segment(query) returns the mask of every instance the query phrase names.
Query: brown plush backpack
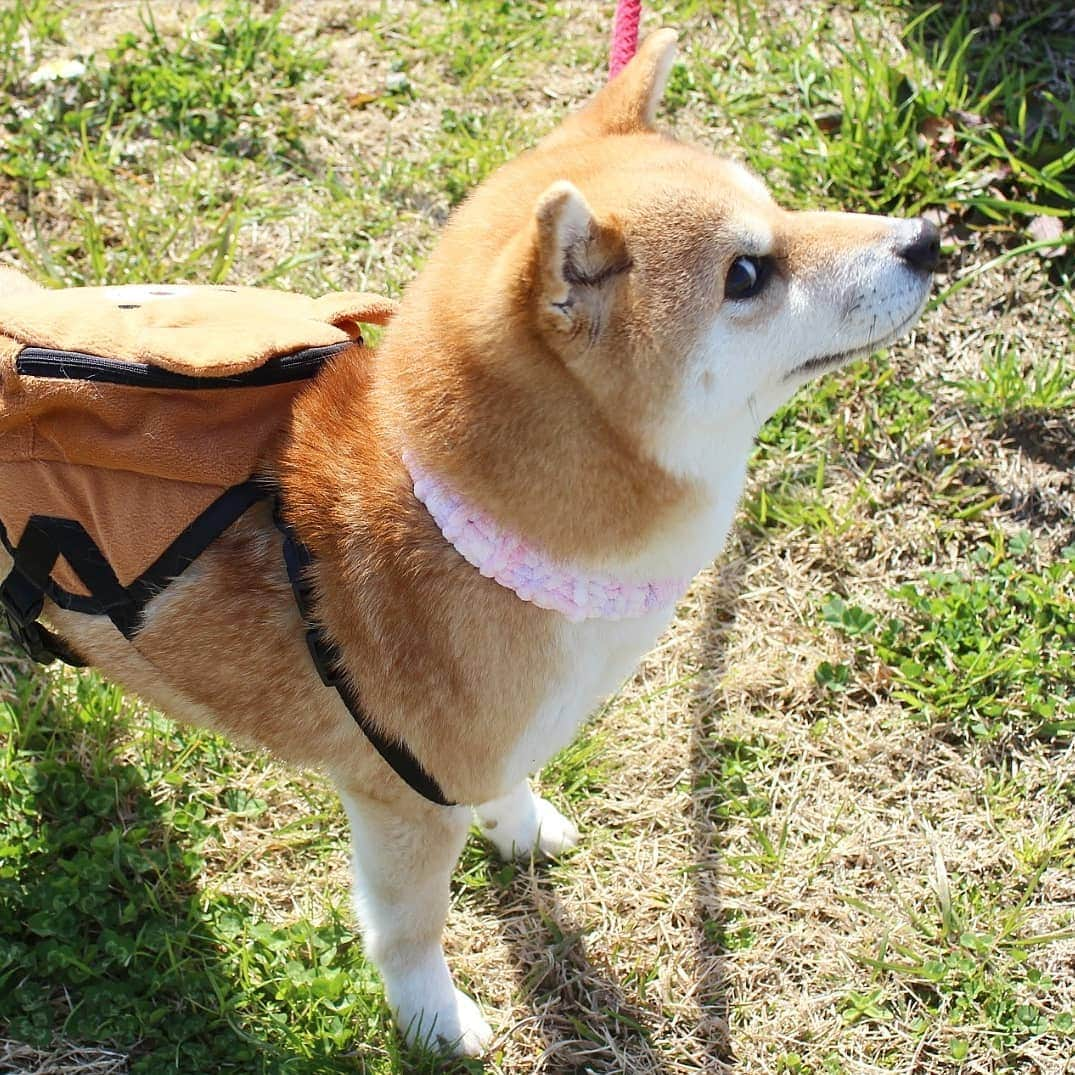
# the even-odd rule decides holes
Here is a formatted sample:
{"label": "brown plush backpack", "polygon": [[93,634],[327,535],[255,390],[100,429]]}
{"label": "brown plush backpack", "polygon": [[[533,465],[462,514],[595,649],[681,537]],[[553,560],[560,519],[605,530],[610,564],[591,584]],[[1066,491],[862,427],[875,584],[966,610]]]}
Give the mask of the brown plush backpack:
{"label": "brown plush backpack", "polygon": [[258,475],[259,465],[287,422],[296,393],[325,363],[345,351],[363,347],[360,324],[387,322],[394,304],[369,294],[341,293],[317,298],[254,288],[151,285],[44,290],[6,271],[0,280],[0,540],[15,563],[0,589],[0,600],[14,634],[38,659],[75,658],[58,639],[37,624],[46,596],[61,607],[108,617],[129,638],[136,634],[146,602],[176,576],[251,505],[271,492]]}

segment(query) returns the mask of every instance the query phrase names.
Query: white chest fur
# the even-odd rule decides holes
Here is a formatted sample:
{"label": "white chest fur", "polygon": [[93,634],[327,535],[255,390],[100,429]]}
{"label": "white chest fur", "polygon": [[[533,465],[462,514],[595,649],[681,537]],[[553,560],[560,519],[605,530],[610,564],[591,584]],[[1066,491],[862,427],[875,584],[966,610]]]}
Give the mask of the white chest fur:
{"label": "white chest fur", "polygon": [[639,659],[654,643],[673,615],[675,609],[669,608],[635,619],[610,622],[591,620],[576,624],[564,623],[561,633],[561,652],[558,673],[550,681],[545,697],[504,763],[503,783],[506,788],[514,785],[539,768],[570,742],[577,729],[600,701],[615,691],[630,674]]}
{"label": "white chest fur", "polygon": [[[504,763],[502,780],[507,789],[538,769],[570,742],[580,724],[591,714],[598,703],[620,687],[671,621],[676,611],[673,605],[636,618],[613,621],[593,619],[574,624],[563,619],[560,628],[560,657],[557,672],[550,680],[546,694]],[[745,466],[745,452],[741,466],[706,509],[662,543],[662,547],[649,550],[644,558],[649,569],[658,564],[665,570],[675,570],[690,578],[713,560],[725,541],[737,505]]]}

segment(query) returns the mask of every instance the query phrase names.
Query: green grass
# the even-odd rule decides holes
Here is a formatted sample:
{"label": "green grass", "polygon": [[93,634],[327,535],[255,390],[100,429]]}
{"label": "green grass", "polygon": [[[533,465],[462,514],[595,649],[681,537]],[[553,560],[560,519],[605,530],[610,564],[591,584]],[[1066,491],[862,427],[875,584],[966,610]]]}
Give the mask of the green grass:
{"label": "green grass", "polygon": [[[298,48],[293,38],[279,29],[280,16],[261,17],[240,0],[230,0],[219,13],[207,11],[193,21],[177,41],[163,39],[148,8],[140,31],[125,31],[101,56],[90,55],[81,76],[35,83],[30,74],[9,62],[0,92],[10,93],[14,107],[7,113],[5,123],[8,145],[2,168],[10,176],[35,185],[78,166],[71,163],[93,147],[109,167],[145,172],[144,142],[166,140],[181,153],[196,145],[216,148],[219,165],[228,170],[229,158],[242,157],[277,164],[287,162],[288,154],[301,154],[301,127],[293,107],[296,90],[305,79],[323,69],[325,63],[312,51]],[[55,18],[35,6],[18,5],[8,16],[8,40],[14,39],[18,28],[56,34]]]}
{"label": "green grass", "polygon": [[[230,870],[216,868],[213,885],[204,884],[208,859],[221,854],[222,827],[267,813],[270,804],[232,783],[243,756],[216,736],[181,729],[161,717],[129,711],[117,689],[89,674],[40,687],[24,681],[18,696],[0,706],[0,768],[4,791],[0,809],[0,1020],[7,1036],[44,1047],[58,1037],[90,1042],[110,1041],[131,1048],[131,1072],[191,1071],[300,1072],[355,1071],[355,1041],[378,1043],[362,1061],[362,1070],[441,1070],[430,1057],[400,1055],[375,974],[363,960],[343,890],[314,918],[271,926],[251,903],[221,890]],[[323,840],[314,813],[312,823],[276,830],[275,839],[308,860],[342,854],[338,842]],[[341,812],[326,789],[315,788],[313,806],[328,811],[338,832]]]}
{"label": "green grass", "polygon": [[881,623],[876,616],[835,596],[823,605],[823,619],[859,647],[853,664],[818,666],[817,681],[828,689],[855,690],[857,674],[869,666],[869,677],[883,676],[891,695],[911,718],[950,725],[955,733],[988,739],[1001,735],[1034,736],[1064,744],[1075,731],[1075,700],[1070,689],[1075,675],[1075,546],[1064,549],[1059,559],[1039,565],[1032,563],[1030,534],[1024,533],[1008,539],[998,530],[991,544],[978,547],[964,571],[926,572],[914,583],[903,585],[893,592],[900,615]]}
{"label": "green grass", "polygon": [[[1051,977],[1037,965],[1036,951],[1060,937],[1034,935],[1028,928],[1027,908],[1046,867],[1071,868],[1070,850],[1034,869],[1020,871],[1017,898],[1012,904],[998,902],[1001,892],[985,889],[971,878],[951,873],[939,860],[931,891],[919,905],[903,909],[913,928],[907,938],[883,934],[875,952],[859,954],[860,961],[875,972],[879,986],[873,993],[872,1010],[858,1004],[844,1008],[846,1019],[892,1020],[895,1006],[904,1006],[903,1018],[907,1023],[945,1021],[956,1027],[972,1028],[987,1040],[991,1049],[1001,1055],[1017,1048],[1018,1044],[1049,1033],[1070,1036],[1074,1025],[1071,1012],[1057,1011],[1050,1003]],[[966,1036],[952,1036],[947,1050],[950,1060],[968,1059],[972,1050]],[[881,995],[894,999],[878,1004]]]}
{"label": "green grass", "polygon": [[1039,359],[1027,363],[1017,349],[1000,340],[992,353],[983,358],[979,377],[964,380],[959,383],[967,401],[991,417],[1002,417],[1029,411],[1063,411],[1075,404],[1075,368],[1061,360]]}
{"label": "green grass", "polygon": [[[865,0],[843,8],[730,3],[720,8],[682,0],[648,17],[685,28],[663,115],[685,135],[741,156],[791,205],[933,215],[944,229],[946,277],[919,340],[926,368],[904,348],[813,385],[764,427],[731,556],[746,569],[743,610],[710,624],[704,602],[631,690],[545,772],[544,784],[597,834],[561,867],[504,866],[471,840],[454,881],[456,914],[511,916],[505,934],[521,953],[498,989],[516,1005],[514,1028],[484,1071],[525,1071],[577,1038],[589,1045],[564,1068],[685,1072],[724,1049],[704,1037],[708,1008],[677,1007],[704,956],[717,957],[732,986],[705,984],[731,1019],[732,1048],[758,1070],[828,1073],[875,1070],[1020,1072],[1043,1049],[1053,1059],[1073,1049],[1071,983],[1055,972],[1072,926],[1061,879],[1075,867],[1075,832],[1060,822],[1029,829],[1038,811],[1071,812],[1075,591],[1069,433],[1075,390],[1071,362],[1075,133],[1070,63],[1075,29],[1062,3],[1005,5],[999,26],[988,21],[995,4]],[[586,73],[601,81],[607,26],[580,3],[423,5],[401,16],[374,2],[347,16],[228,0],[176,24],[143,12],[85,38],[80,6],[16,0],[0,16],[0,255],[52,284],[174,280],[256,283],[313,292],[361,285],[394,293],[414,275],[449,210],[490,171],[550,128]],[[346,896],[344,818],[318,779],[286,775],[212,737],[135,709],[97,677],[32,677],[20,667],[0,712],[0,1030],[42,1050],[62,1040],[121,1049],[134,1072],[482,1071],[402,1050],[352,924]],[[912,842],[891,818],[879,859],[840,858],[856,837],[856,808],[872,818],[901,795],[939,831],[970,826],[980,843],[918,875],[899,864]],[[812,765],[834,784],[892,743],[914,758],[958,759],[967,786],[948,789],[940,761],[918,801],[895,771],[850,784],[845,803],[812,817],[827,786],[799,787]],[[730,647],[768,607],[781,609],[736,666],[802,652],[805,675],[782,667],[745,688],[734,716],[719,714],[721,661],[697,642],[712,630]],[[690,770],[674,765],[666,782],[687,822],[624,807],[665,747],[665,725],[691,742]],[[676,822],[688,825],[685,857],[638,869],[599,915],[588,902],[632,852]],[[651,942],[633,938],[628,916],[640,900],[639,935],[662,910],[644,898],[663,869],[698,886],[695,904],[676,904]],[[782,950],[825,927],[834,907],[866,925],[848,950],[836,925],[838,963],[818,961],[823,942]],[[292,878],[306,913],[274,912],[278,890],[247,879],[263,858]],[[85,64],[79,76],[34,82],[31,72],[61,57]],[[624,923],[607,952],[586,942],[601,918]],[[465,985],[482,994],[484,964],[457,953]],[[663,976],[675,936],[688,936],[691,957]],[[801,1006],[796,966],[825,1001]],[[626,729],[653,738],[630,765]],[[1037,238],[1040,217],[1059,221],[1060,236]],[[801,586],[786,606],[761,601]],[[823,912],[807,904],[810,887],[823,891]],[[1004,850],[980,859],[991,832]],[[570,968],[555,980],[547,951]]]}
{"label": "green grass", "polygon": [[[988,5],[964,0],[954,4],[932,4],[905,20],[898,42],[880,38],[868,4],[860,4],[849,43],[828,44],[837,13],[825,10],[775,18],[768,12],[737,3],[729,23],[735,49],[726,71],[712,70],[712,57],[688,46],[686,59],[672,80],[672,107],[712,106],[714,116],[744,124],[740,146],[756,169],[785,186],[792,200],[816,205],[819,198],[878,212],[916,213],[930,206],[954,208],[972,220],[1017,224],[1021,215],[1043,213],[1070,217],[1075,154],[1071,147],[1075,110],[1071,96],[1050,83],[1050,57],[1030,43],[1065,9],[1061,3],[1045,3],[993,30],[986,21]],[[1052,43],[1058,50],[1072,47],[1071,27]]]}

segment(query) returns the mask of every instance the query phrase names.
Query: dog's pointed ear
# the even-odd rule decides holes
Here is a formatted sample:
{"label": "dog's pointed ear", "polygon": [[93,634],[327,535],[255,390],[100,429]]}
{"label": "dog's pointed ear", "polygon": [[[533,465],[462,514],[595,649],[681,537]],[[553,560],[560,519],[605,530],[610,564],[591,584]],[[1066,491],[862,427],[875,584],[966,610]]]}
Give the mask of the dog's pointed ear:
{"label": "dog's pointed ear", "polygon": [[622,234],[612,223],[600,223],[577,187],[567,181],[558,181],[550,186],[538,200],[535,211],[536,239],[534,255],[536,263],[535,284],[540,317],[546,325],[574,337],[584,325],[588,327],[588,338],[593,338],[604,321],[611,287],[616,278],[630,269],[631,262]]}
{"label": "dog's pointed ear", "polygon": [[675,30],[665,28],[650,34],[629,63],[578,113],[567,120],[546,142],[569,140],[574,137],[640,133],[653,130],[656,112],[665,88],[676,53],[677,37]]}

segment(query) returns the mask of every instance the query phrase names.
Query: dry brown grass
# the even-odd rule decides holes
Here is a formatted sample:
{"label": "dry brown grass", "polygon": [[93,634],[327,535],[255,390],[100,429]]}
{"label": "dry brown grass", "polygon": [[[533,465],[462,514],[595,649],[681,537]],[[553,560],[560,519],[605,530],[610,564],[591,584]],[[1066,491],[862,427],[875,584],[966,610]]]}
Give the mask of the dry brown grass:
{"label": "dry brown grass", "polygon": [[7,1073],[17,1072],[21,1075],[122,1075],[126,1070],[126,1058],[124,1054],[109,1050],[63,1046],[48,1050],[37,1050],[17,1042],[0,1041],[0,1071]]}

